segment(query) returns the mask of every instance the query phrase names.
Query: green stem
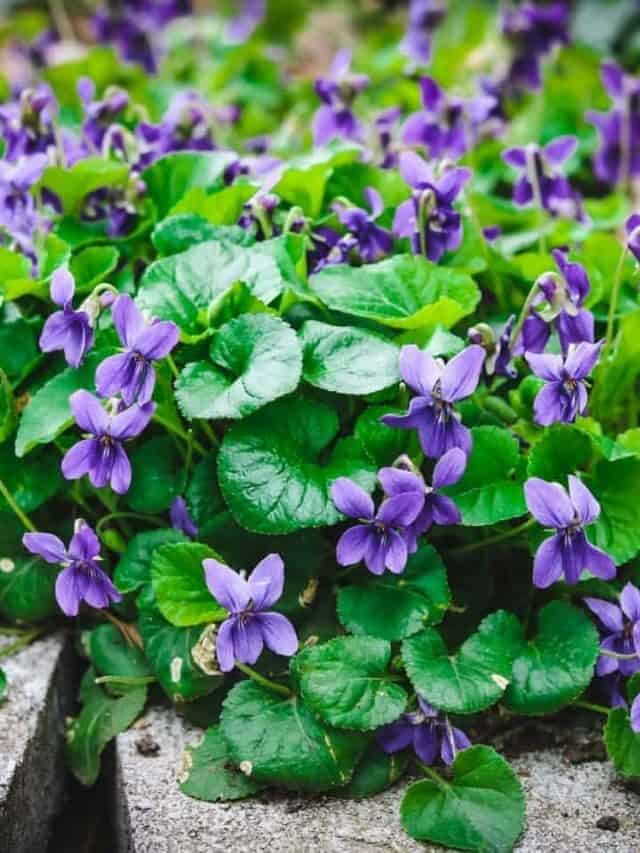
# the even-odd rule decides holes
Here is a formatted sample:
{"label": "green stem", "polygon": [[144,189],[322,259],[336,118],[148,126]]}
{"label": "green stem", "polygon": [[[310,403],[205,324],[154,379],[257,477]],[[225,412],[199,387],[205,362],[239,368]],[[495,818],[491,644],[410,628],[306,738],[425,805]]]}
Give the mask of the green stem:
{"label": "green stem", "polygon": [[167,358],[167,362],[172,373],[175,379],[179,378],[179,372],[177,367],[171,355],[172,354],[168,354],[166,358]]}
{"label": "green stem", "polygon": [[448,788],[449,786],[445,780],[431,767],[427,765],[420,761],[416,762],[423,772],[428,776],[440,787],[444,788]]}
{"label": "green stem", "polygon": [[96,534],[100,534],[105,525],[110,521],[122,518],[127,518],[141,521],[160,527],[165,527],[165,522],[160,517],[156,516],[146,515],[140,513],[121,511],[123,512],[113,512],[101,518],[96,527]]}
{"label": "green stem", "polygon": [[638,660],[639,656],[636,654],[629,654],[619,653],[605,649],[601,648],[599,654],[604,656],[619,660]]}
{"label": "green stem", "polygon": [[287,687],[277,683],[263,676],[247,665],[236,661],[235,663],[235,667],[257,683],[279,694],[288,698],[292,696],[291,690]]}
{"label": "green stem", "polygon": [[214,447],[218,446],[219,441],[213,430],[206,420],[200,419],[198,422],[203,431]]}
{"label": "green stem", "polygon": [[0,649],[0,658],[5,658],[27,646],[43,632],[44,628],[38,628],[29,631],[14,642]]}
{"label": "green stem", "polygon": [[526,522],[478,542],[473,542],[466,545],[451,549],[447,553],[455,555],[470,553],[476,550],[480,550],[492,545],[497,544],[515,537],[534,527],[536,523],[535,519],[529,519]]}
{"label": "green stem", "polygon": [[620,256],[616,270],[614,282],[612,288],[608,314],[604,353],[608,351],[612,343],[615,319],[620,290],[622,282],[622,276],[627,250],[627,245],[625,244]]}
{"label": "green stem", "polygon": [[6,502],[25,528],[34,533],[37,529],[31,520],[18,505],[13,496],[1,479],[0,482],[0,493]]}
{"label": "green stem", "polygon": [[572,703],[574,707],[582,708],[583,709],[588,710],[607,716],[609,715],[610,709],[605,706],[584,701],[580,700],[577,700]]}
{"label": "green stem", "polygon": [[[166,420],[157,414],[154,414],[153,419],[155,422],[164,427],[170,432],[177,436],[187,443],[190,440],[188,434],[180,427]],[[202,456],[206,456],[207,452],[203,445],[194,438],[193,439],[193,446]]]}
{"label": "green stem", "polygon": [[154,676],[126,676],[108,675],[95,678],[95,684],[110,684],[128,686],[140,686],[155,683],[158,679]]}
{"label": "green stem", "polygon": [[517,341],[534,299],[538,291],[538,281],[536,278],[524,302],[516,323],[512,331],[509,343],[509,348],[513,349]]}

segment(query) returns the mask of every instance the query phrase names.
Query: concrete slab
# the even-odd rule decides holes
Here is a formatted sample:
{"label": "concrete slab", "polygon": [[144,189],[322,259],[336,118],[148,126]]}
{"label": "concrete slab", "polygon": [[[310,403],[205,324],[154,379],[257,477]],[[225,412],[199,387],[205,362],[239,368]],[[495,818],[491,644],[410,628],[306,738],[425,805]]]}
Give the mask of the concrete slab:
{"label": "concrete slab", "polygon": [[43,853],[46,847],[51,821],[61,804],[66,778],[63,755],[65,717],[71,712],[74,693],[74,660],[69,639],[59,634],[35,642],[17,654],[1,661],[9,682],[8,700],[0,706],[0,853]]}
{"label": "concrete slab", "polygon": [[[399,807],[405,787],[402,783],[381,795],[362,801],[345,801],[329,797],[308,798],[271,794],[237,803],[209,804],[188,798],[179,791],[176,778],[181,768],[184,745],[197,743],[202,733],[182,722],[173,712],[153,709],[146,716],[139,726],[118,737],[116,745],[116,786],[118,853],[234,853],[246,850],[261,853],[418,853],[443,849],[417,843],[406,836],[399,824]],[[639,797],[617,782],[610,763],[592,761],[573,766],[564,762],[562,749],[555,748],[520,757],[512,761],[527,791],[527,830],[517,850],[523,853],[634,853],[640,850]],[[597,822],[606,817],[610,826],[620,825],[617,831],[597,828]],[[149,749],[149,744],[157,744],[158,750]]]}

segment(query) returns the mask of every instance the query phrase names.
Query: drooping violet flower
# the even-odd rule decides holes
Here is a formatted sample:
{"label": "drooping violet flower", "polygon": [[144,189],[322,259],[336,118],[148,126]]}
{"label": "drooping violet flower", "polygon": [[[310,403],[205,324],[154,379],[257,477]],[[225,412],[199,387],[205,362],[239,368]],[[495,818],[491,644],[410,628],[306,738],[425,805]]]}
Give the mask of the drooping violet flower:
{"label": "drooping violet flower", "polygon": [[39,342],[40,349],[44,352],[63,350],[68,365],[77,367],[81,364],[85,355],[93,346],[95,316],[90,316],[85,307],[89,307],[86,302],[79,310],[74,310],[72,302],[75,290],[75,281],[68,268],[64,266],[57,269],[51,277],[50,294],[53,302],[63,309],[55,312],[48,317],[43,327]]}
{"label": "drooping violet flower", "polygon": [[584,599],[585,603],[597,617],[601,624],[601,650],[621,655],[638,655],[635,660],[623,659],[601,654],[597,660],[596,675],[603,676],[617,672],[626,677],[640,670],[640,591],[632,583],[627,583],[619,596],[619,606],[608,601],[590,597]]}
{"label": "drooping violet flower", "polygon": [[468,329],[468,338],[471,343],[481,346],[485,351],[486,355],[484,365],[484,370],[487,376],[504,376],[512,379],[517,376],[517,371],[512,362],[514,354],[511,344],[511,337],[516,315],[512,315],[503,326],[499,334],[490,326],[485,323],[479,323]]}
{"label": "drooping violet flower", "polygon": [[115,493],[123,494],[128,491],[131,481],[131,466],[123,446],[124,442],[137,436],[146,428],[155,410],[155,404],[134,405],[113,415],[107,413],[98,398],[83,389],[71,395],[69,402],[75,421],[88,436],[69,448],[62,461],[62,473],[66,479],[78,479],[87,474],[94,488],[103,488],[108,482]]}
{"label": "drooping violet flower", "polygon": [[446,8],[442,0],[410,0],[409,6],[407,30],[400,47],[406,55],[418,65],[425,65],[429,63],[431,56],[431,46],[432,34],[445,16]]}
{"label": "drooping violet flower", "polygon": [[454,404],[471,395],[477,387],[485,356],[483,348],[473,344],[454,357],[445,365],[442,360],[434,358],[414,345],[402,347],[399,360],[400,374],[407,385],[416,395],[411,401],[406,415],[383,415],[382,422],[390,426],[405,429],[417,429],[422,449],[426,456],[437,459],[453,448],[459,447],[468,456],[472,445],[471,433],[460,421],[460,415],[454,410]]}
{"label": "drooping violet flower", "polygon": [[157,321],[147,324],[141,312],[128,294],[121,294],[112,306],[112,316],[116,332],[126,351],[107,358],[97,367],[95,380],[98,394],[102,397],[111,397],[120,393],[125,404],[129,406],[136,402],[141,405],[151,400],[155,383],[155,370],[152,362],[165,358],[177,344],[180,332],[177,326],[171,321]]}
{"label": "drooping violet flower", "polygon": [[190,538],[196,538],[198,534],[198,529],[190,515],[187,504],[184,498],[180,496],[174,499],[170,508],[170,519],[173,528],[182,532]]}
{"label": "drooping violet flower", "polygon": [[613,102],[613,108],[608,112],[587,111],[586,117],[596,128],[599,134],[601,144],[594,158],[594,169],[598,178],[610,186],[626,182],[630,178],[640,176],[640,78],[626,74],[621,67],[614,62],[604,62],[601,71],[602,81]]}
{"label": "drooping violet flower", "polygon": [[425,494],[418,492],[405,492],[384,500],[376,513],[372,498],[360,487],[347,477],[340,477],[331,486],[331,496],[334,504],[341,513],[349,518],[357,519],[360,523],[347,529],[341,536],[337,544],[336,555],[337,562],[344,567],[364,561],[368,570],[376,575],[382,575],[386,569],[397,575],[404,571],[408,555],[406,529],[416,518],[424,506]]}
{"label": "drooping violet flower", "polygon": [[242,0],[238,14],[230,21],[227,30],[227,38],[231,43],[238,44],[244,43],[251,36],[263,19],[266,11],[266,0]]}
{"label": "drooping violet flower", "polygon": [[334,229],[324,226],[317,226],[310,235],[309,250],[307,255],[309,270],[314,273],[327,266],[348,263],[350,254],[356,245],[356,239],[350,234],[342,235]]}
{"label": "drooping violet flower", "polygon": [[123,237],[130,233],[137,224],[139,217],[139,205],[146,192],[146,185],[133,170],[124,185],[103,187],[91,193],[86,196],[81,214],[82,219],[91,222],[103,222],[107,234],[112,237]]}
{"label": "drooping violet flower", "polygon": [[584,220],[585,216],[581,198],[561,172],[561,166],[574,154],[578,140],[573,136],[561,136],[542,147],[532,142],[526,146],[507,149],[502,154],[503,161],[521,173],[513,188],[513,199],[516,204],[522,206],[533,204],[554,216]]}
{"label": "drooping violet flower", "polygon": [[502,28],[504,34],[514,47],[514,55],[511,62],[507,77],[510,88],[517,92],[521,89],[536,90],[541,86],[540,64],[542,59],[556,45],[569,44],[569,35],[570,9],[567,0],[554,0],[548,4],[526,1],[517,6],[509,5],[503,13]]}
{"label": "drooping violet flower", "polygon": [[318,78],[315,83],[315,91],[323,102],[314,115],[312,126],[314,145],[319,146],[328,143],[332,138],[337,137],[358,142],[362,139],[362,126],[353,113],[352,105],[357,95],[368,86],[369,80],[367,76],[351,72],[351,50],[345,49],[338,52],[334,57],[328,76]]}
{"label": "drooping violet flower", "polygon": [[382,468],[378,473],[378,479],[389,499],[405,493],[415,493],[424,497],[423,508],[413,522],[405,528],[405,536],[409,553],[416,552],[419,537],[428,531],[434,523],[443,526],[458,524],[461,520],[461,514],[454,501],[449,497],[439,493],[439,489],[455,484],[463,476],[467,463],[467,457],[460,448],[452,448],[437,461],[432,474],[432,484],[428,485],[420,473],[416,472],[408,458],[402,457],[397,461],[395,466]]}
{"label": "drooping violet flower", "polygon": [[54,125],[54,115],[56,108],[56,102],[51,88],[45,84],[41,84],[36,87],[24,89],[20,94],[19,101],[12,101],[0,106],[0,131],[5,142],[6,149],[4,155],[6,160],[14,162],[21,157],[37,154],[45,154],[56,145]]}
{"label": "drooping violet flower", "polygon": [[340,221],[355,238],[355,245],[362,260],[366,263],[373,263],[392,250],[393,240],[389,231],[375,223],[383,212],[384,204],[381,196],[378,191],[371,187],[367,187],[363,192],[371,212],[355,206],[347,206],[339,202],[335,203],[333,207]]}
{"label": "drooping violet flower", "polygon": [[396,126],[402,112],[401,107],[392,107],[377,115],[374,121],[374,125],[381,154],[380,166],[384,169],[389,169],[394,168],[398,165],[399,151],[399,147],[395,138],[396,134]]}
{"label": "drooping violet flower", "polygon": [[595,343],[570,344],[566,357],[550,354],[525,353],[525,357],[533,372],[546,382],[536,396],[534,403],[535,421],[544,426],[559,422],[564,423],[573,423],[578,415],[585,415],[588,398],[585,380],[596,364],[599,357],[603,341]]}
{"label": "drooping violet flower", "polygon": [[49,230],[50,222],[38,210],[31,190],[42,176],[49,160],[45,154],[35,154],[28,157],[21,157],[14,164],[0,159],[0,242],[6,242],[17,247],[33,261],[35,274],[36,255],[34,245],[34,240],[36,233]]}
{"label": "drooping violet flower", "polygon": [[[560,274],[552,272],[541,275],[537,281],[538,292],[532,301],[532,310],[522,326],[522,338],[518,343],[517,352],[543,352],[551,333],[550,323],[555,322],[562,350],[565,356],[571,343],[594,342],[594,319],[592,313],[582,306],[590,290],[590,283],[586,271],[581,264],[569,261],[566,254],[557,248],[552,253]],[[545,306],[540,310],[536,310],[543,302]]]}
{"label": "drooping violet flower", "polygon": [[142,148],[141,165],[145,166],[167,153],[186,150],[213,150],[215,146],[212,131],[212,108],[196,91],[186,91],[174,96],[160,123],[156,124],[141,121],[135,130]]}
{"label": "drooping violet flower", "polygon": [[78,519],[75,525],[75,531],[67,549],[59,538],[53,534],[37,532],[24,534],[22,541],[27,550],[39,556],[49,563],[62,565],[63,569],[57,577],[55,589],[56,600],[62,611],[68,616],[74,616],[78,614],[80,602],[84,600],[91,607],[101,609],[109,606],[110,602],[119,602],[121,597],[108,576],[99,565],[100,542],[93,530],[82,519]]}
{"label": "drooping violet flower", "polygon": [[469,100],[448,96],[431,77],[424,77],[420,80],[422,103],[422,110],[410,115],[404,124],[402,131],[402,141],[407,145],[424,146],[430,159],[446,157],[456,160],[467,151],[494,109],[496,102],[496,98],[483,93]]}
{"label": "drooping violet flower", "polygon": [[625,223],[625,227],[627,235],[627,245],[629,250],[640,264],[640,214],[636,213],[630,216]]}
{"label": "drooping violet flower", "polygon": [[242,213],[238,220],[238,225],[247,230],[253,232],[257,239],[265,240],[274,236],[276,230],[273,220],[274,213],[280,202],[280,197],[271,191],[280,180],[282,172],[279,166],[265,175],[260,189],[244,204]]}
{"label": "drooping violet flower", "polygon": [[265,645],[274,653],[290,657],[297,651],[298,643],[294,627],[284,615],[268,610],[282,595],[284,583],[284,564],[279,554],[270,554],[258,563],[246,581],[241,575],[214,559],[204,559],[203,564],[207,587],[218,602],[229,611],[229,618],[222,623],[217,633],[216,652],[221,671],[227,672],[233,669],[235,661],[246,664],[255,664]]}
{"label": "drooping violet flower", "polygon": [[547,588],[563,576],[568,584],[576,584],[585,570],[604,580],[611,580],[616,575],[616,565],[611,557],[588,541],[583,528],[595,521],[600,514],[600,506],[590,491],[577,477],[569,475],[569,493],[558,483],[545,481],[537,477],[529,478],[524,485],[525,497],[529,511],[543,527],[555,529],[555,534],[543,542],[537,550],[534,561],[533,584],[540,588]]}
{"label": "drooping violet flower", "polygon": [[83,104],[84,112],[84,119],[82,127],[83,137],[90,150],[101,152],[105,136],[114,124],[121,121],[130,103],[130,97],[124,89],[114,86],[108,87],[101,100],[95,100],[95,85],[90,78],[81,77],[77,85],[78,94]]}
{"label": "drooping violet flower", "polygon": [[463,731],[452,726],[446,716],[418,696],[419,711],[404,714],[396,721],[378,729],[376,733],[377,742],[384,752],[392,754],[412,746],[415,753],[424,764],[431,765],[439,758],[446,765],[452,764],[458,752],[471,746],[471,742]]}
{"label": "drooping violet flower", "polygon": [[402,152],[399,158],[400,171],[404,179],[413,189],[412,197],[400,205],[396,211],[393,224],[393,231],[396,237],[409,237],[414,254],[424,254],[430,261],[437,262],[446,251],[452,251],[458,248],[462,239],[461,215],[453,208],[453,203],[472,173],[466,168],[448,168],[437,178],[432,167],[414,152]]}

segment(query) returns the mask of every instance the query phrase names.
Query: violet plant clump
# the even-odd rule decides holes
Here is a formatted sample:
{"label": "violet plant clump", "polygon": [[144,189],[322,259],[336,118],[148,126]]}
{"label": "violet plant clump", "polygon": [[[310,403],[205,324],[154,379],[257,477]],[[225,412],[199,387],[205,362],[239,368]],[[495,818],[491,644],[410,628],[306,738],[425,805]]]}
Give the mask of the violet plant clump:
{"label": "violet plant clump", "polygon": [[40,34],[0,48],[6,83],[0,114],[0,628],[16,634],[11,652],[62,626],[77,633],[86,673],[67,745],[68,766],[84,785],[96,782],[104,742],[94,736],[95,717],[111,719],[110,735],[128,726],[151,704],[173,703],[220,745],[215,757],[203,742],[182,789],[198,799],[236,799],[266,788],[371,797],[406,775],[401,826],[418,841],[480,851],[514,849],[525,824],[522,783],[495,747],[494,724],[516,725],[531,716],[605,718],[604,745],[620,777],[633,780],[640,765],[640,405],[640,213],[637,188],[640,108],[636,48],[624,29],[607,45],[609,26],[590,44],[580,0],[502,4],[416,0],[387,16],[311,3],[242,2],[202,14],[184,0],[111,0],[67,19],[63,0]]}

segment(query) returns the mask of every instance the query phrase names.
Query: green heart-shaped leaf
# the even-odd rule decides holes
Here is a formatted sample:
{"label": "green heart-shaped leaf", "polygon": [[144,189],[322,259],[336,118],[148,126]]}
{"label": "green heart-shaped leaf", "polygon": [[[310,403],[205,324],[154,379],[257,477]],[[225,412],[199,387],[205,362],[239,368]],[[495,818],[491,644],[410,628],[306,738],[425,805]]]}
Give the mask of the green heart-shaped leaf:
{"label": "green heart-shaped leaf", "polygon": [[159,610],[170,623],[178,627],[187,627],[219,620],[226,615],[226,610],[217,603],[206,586],[203,564],[204,559],[214,557],[215,553],[208,547],[198,543],[186,542],[164,544],[154,551],[151,564],[151,578]]}

